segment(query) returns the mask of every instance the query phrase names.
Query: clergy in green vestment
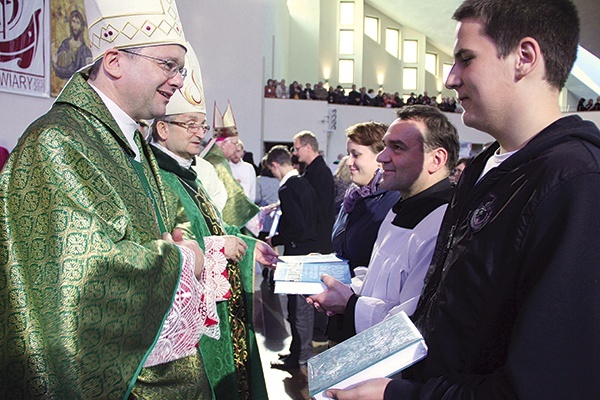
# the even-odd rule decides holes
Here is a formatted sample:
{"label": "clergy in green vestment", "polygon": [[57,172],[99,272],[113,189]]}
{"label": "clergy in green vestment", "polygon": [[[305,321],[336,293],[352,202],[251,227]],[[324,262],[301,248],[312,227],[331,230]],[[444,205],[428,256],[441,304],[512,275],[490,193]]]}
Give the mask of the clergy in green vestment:
{"label": "clergy in green vestment", "polygon": [[[246,399],[267,399],[267,394],[252,319],[253,266],[255,258],[269,267],[276,262],[277,255],[267,244],[239,233],[239,229],[222,224],[217,210],[210,201],[192,165],[200,150],[207,128],[206,121],[206,110],[199,63],[189,45],[185,63],[189,73],[181,90],[176,93],[167,107],[167,114],[154,120],[152,127],[152,149],[158,162],[164,180],[179,197],[191,222],[191,227],[197,237],[204,237],[204,247],[206,259],[203,280],[205,297],[216,303],[217,318],[207,319],[207,325],[218,321],[216,336],[208,326],[200,346],[207,373],[217,399],[227,400]],[[223,287],[222,274],[228,278],[229,288]]]}
{"label": "clergy in green vestment", "polygon": [[[183,83],[186,44],[174,0],[159,13],[151,2],[143,1],[85,0],[95,64],[75,74],[47,113],[31,124],[20,139],[0,177],[0,383],[0,398],[15,399],[213,399],[198,346],[203,327],[200,279],[204,271],[204,255],[191,231],[189,220],[180,201],[164,183],[154,156],[137,131],[138,121],[164,115],[169,98]],[[168,31],[143,29],[166,22],[177,28]],[[120,32],[127,27],[139,27],[140,35]]]}

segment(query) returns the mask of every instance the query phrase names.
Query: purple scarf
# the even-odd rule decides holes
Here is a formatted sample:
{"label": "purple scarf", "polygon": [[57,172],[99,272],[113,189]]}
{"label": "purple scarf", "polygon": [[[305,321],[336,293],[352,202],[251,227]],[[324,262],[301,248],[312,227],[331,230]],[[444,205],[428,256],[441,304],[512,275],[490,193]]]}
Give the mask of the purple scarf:
{"label": "purple scarf", "polygon": [[360,187],[354,184],[349,188],[345,196],[343,203],[343,211],[346,213],[351,213],[355,206],[358,200],[367,197],[376,192],[380,183],[382,179],[382,170],[378,168],[375,173],[373,178],[367,185]]}

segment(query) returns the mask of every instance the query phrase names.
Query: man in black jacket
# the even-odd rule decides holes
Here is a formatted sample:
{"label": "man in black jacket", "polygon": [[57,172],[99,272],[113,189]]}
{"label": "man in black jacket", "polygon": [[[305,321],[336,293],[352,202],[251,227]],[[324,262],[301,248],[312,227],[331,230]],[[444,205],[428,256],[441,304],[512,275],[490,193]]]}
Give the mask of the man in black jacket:
{"label": "man in black jacket", "polygon": [[[324,158],[319,153],[319,148],[316,136],[311,131],[302,131],[294,136],[294,152],[298,157],[299,161],[307,164],[306,168],[304,172],[303,177],[309,181],[317,196],[318,204],[318,215],[317,232],[319,243],[317,252],[324,254],[333,253],[332,233],[335,216],[335,186],[332,173],[330,169],[326,164]],[[319,313],[315,310],[314,337],[314,341],[323,343],[327,341],[327,318],[325,314]]]}
{"label": "man in black jacket", "polygon": [[330,169],[326,164],[324,159],[319,153],[319,148],[316,136],[311,131],[302,131],[294,136],[293,141],[294,152],[298,157],[299,161],[307,164],[303,177],[310,182],[317,196],[319,217],[317,229],[319,244],[317,251],[324,254],[333,253],[333,247],[331,237],[334,220],[334,186],[333,175]]}
{"label": "man in black jacket", "polygon": [[[266,162],[268,167],[275,177],[280,180],[280,187],[278,193],[282,215],[277,229],[278,234],[266,240],[273,246],[284,245],[284,255],[303,255],[318,251],[317,220],[317,197],[311,185],[305,178],[298,176],[298,172],[293,168],[289,151],[283,146],[275,146],[268,152]],[[288,294],[288,319],[290,323],[292,334],[292,341],[290,345],[290,354],[277,361],[271,362],[271,367],[284,370],[290,370],[306,365],[307,360],[313,355],[312,343],[314,324],[314,312],[312,307],[305,302],[303,295]]]}
{"label": "man in black jacket", "polygon": [[[468,166],[458,184],[455,196],[444,218],[420,302],[413,318],[430,348],[427,358],[403,372],[403,379],[380,378],[368,381],[350,390],[329,390],[331,397],[339,399],[389,399],[412,398],[435,399],[493,399],[497,398],[548,399],[600,399],[600,344],[596,338],[600,327],[600,298],[598,294],[600,247],[598,200],[600,196],[600,132],[594,124],[573,115],[562,118],[558,98],[576,58],[579,27],[577,12],[571,0],[466,0],[453,15],[458,24],[454,53],[455,62],[445,85],[455,89],[462,104],[464,124],[489,133],[497,140]],[[544,99],[541,103],[532,104],[529,98]],[[569,28],[556,30],[556,21]]]}

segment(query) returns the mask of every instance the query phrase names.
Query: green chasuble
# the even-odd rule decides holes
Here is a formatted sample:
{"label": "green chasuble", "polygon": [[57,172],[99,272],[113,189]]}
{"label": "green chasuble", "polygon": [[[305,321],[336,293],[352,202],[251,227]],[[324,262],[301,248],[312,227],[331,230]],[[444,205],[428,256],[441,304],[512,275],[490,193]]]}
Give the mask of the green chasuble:
{"label": "green chasuble", "polygon": [[259,209],[245,194],[242,187],[237,180],[233,177],[229,163],[219,146],[213,145],[204,157],[204,159],[211,163],[214,167],[219,178],[224,183],[228,196],[227,201],[223,210],[223,221],[227,224],[241,228],[259,212]]}
{"label": "green chasuble", "polygon": [[198,237],[209,236],[236,235],[246,242],[249,250],[239,264],[228,262],[227,269],[231,286],[231,298],[216,305],[219,318],[220,340],[215,340],[204,335],[201,340],[201,350],[209,379],[218,400],[259,400],[268,398],[252,320],[253,314],[252,307],[254,252],[256,240],[240,233],[238,228],[222,226],[216,210],[210,202],[195,172],[191,169],[184,169],[171,157],[155,147],[151,146],[162,172],[164,181],[179,197],[190,220],[193,233]]}
{"label": "green chasuble", "polygon": [[[81,399],[116,399],[128,397],[157,338],[172,303],[181,273],[180,252],[176,246],[162,240],[158,222],[161,217],[167,232],[187,221],[176,196],[167,195],[156,163],[147,145],[142,146],[142,166],[148,185],[144,187],[132,164],[133,154],[117,124],[97,94],[86,82],[86,76],[78,72],[69,82],[49,112],[33,123],[21,137],[0,178],[0,398]],[[176,371],[177,376],[187,372],[201,379],[197,361],[193,370]],[[184,389],[199,392],[196,387],[189,386]],[[151,197],[156,200],[157,216]]]}

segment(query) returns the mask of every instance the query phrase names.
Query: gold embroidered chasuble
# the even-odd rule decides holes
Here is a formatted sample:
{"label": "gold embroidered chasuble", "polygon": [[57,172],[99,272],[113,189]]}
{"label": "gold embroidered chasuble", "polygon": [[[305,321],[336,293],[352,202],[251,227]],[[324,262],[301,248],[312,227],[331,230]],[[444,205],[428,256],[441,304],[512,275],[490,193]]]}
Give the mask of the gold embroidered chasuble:
{"label": "gold embroidered chasuble", "polygon": [[[69,82],[49,112],[30,125],[20,139],[0,178],[0,345],[0,398],[127,398],[147,356],[157,338],[173,299],[180,275],[180,253],[176,246],[159,239],[161,233],[151,199],[131,164],[133,153],[116,123],[94,90],[87,84],[85,75],[77,73]],[[146,143],[141,148],[144,173],[167,231],[184,222],[185,217],[176,196],[166,195],[157,165]],[[199,363],[191,359],[192,367]]]}

